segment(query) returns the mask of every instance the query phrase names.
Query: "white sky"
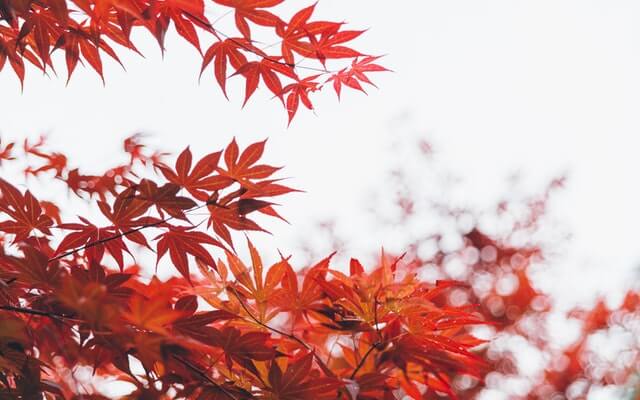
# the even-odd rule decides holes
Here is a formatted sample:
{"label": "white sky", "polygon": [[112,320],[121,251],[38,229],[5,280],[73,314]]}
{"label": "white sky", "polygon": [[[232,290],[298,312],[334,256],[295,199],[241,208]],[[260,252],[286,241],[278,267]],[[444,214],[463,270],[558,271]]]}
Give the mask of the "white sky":
{"label": "white sky", "polygon": [[[314,97],[318,115],[301,111],[288,130],[285,111],[263,91],[258,92],[242,111],[243,85],[229,85],[232,102],[226,102],[209,71],[198,85],[199,59],[194,50],[170,33],[164,60],[152,39],[145,35],[139,43],[146,59],[122,52],[127,72],[114,63],[106,61],[106,88],[93,72],[79,68],[67,88],[61,63],[59,78],[44,77],[30,69],[23,94],[8,65],[0,76],[0,132],[6,139],[48,133],[53,145],[72,155],[72,162],[101,169],[111,164],[123,138],[135,132],[151,133],[150,143],[177,153],[188,144],[201,155],[219,149],[235,135],[243,145],[268,136],[267,160],[286,167],[283,174],[293,177],[290,184],[307,192],[284,199],[282,211],[292,224],[267,224],[274,237],[256,236],[256,241],[268,251],[295,249],[301,239],[312,234],[315,221],[336,217],[338,232],[350,239],[346,249],[359,257],[377,250],[382,244],[398,242],[387,230],[377,230],[368,211],[372,191],[384,195],[386,171],[403,160],[391,145],[423,137],[435,145],[436,153],[432,168],[463,178],[456,190],[456,202],[475,208],[490,207],[505,190],[508,177],[520,172],[523,192],[536,192],[551,178],[565,173],[568,177],[567,187],[552,204],[559,231],[572,233],[571,240],[560,248],[567,256],[555,267],[551,289],[583,298],[597,290],[610,291],[628,281],[640,257],[637,235],[640,198],[637,179],[640,113],[640,2],[605,0],[405,1],[321,0],[317,8],[318,17],[347,20],[352,28],[371,28],[356,44],[358,49],[388,56],[382,62],[396,72],[373,77],[381,90],[371,89],[368,96],[348,91],[339,104],[329,89]],[[408,157],[404,166],[420,182],[423,165]],[[442,191],[440,186],[424,181],[421,192]],[[312,3],[299,1],[296,8]]]}

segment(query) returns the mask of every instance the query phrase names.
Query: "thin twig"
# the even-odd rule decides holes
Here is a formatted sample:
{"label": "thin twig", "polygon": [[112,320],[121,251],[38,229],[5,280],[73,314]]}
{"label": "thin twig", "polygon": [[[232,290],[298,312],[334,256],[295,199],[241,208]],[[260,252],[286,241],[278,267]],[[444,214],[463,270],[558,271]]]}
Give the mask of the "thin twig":
{"label": "thin twig", "polygon": [[375,342],[377,343],[372,344],[362,358],[352,373],[349,379],[353,380],[357,373],[361,368],[364,364],[370,354],[379,344],[379,342]]}
{"label": "thin twig", "polygon": [[49,312],[21,307],[10,306],[8,305],[0,306],[0,310],[9,311],[25,314],[41,316],[59,320],[77,320],[74,318],[63,315]]}

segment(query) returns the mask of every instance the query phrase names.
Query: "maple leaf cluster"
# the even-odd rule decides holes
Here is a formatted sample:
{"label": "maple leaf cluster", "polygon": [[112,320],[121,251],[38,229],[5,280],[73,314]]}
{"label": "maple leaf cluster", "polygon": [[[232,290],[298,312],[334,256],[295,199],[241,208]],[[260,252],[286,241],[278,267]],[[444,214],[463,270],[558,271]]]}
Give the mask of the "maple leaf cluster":
{"label": "maple leaf cluster", "polygon": [[[168,154],[148,151],[138,134],[125,140],[124,149],[130,161],[91,176],[69,166],[65,154],[48,151],[46,140],[5,145],[1,157],[4,165],[24,161],[24,173],[52,186],[58,183],[80,198],[96,205],[104,224],[83,216],[72,222],[65,219],[66,211],[1,178],[0,188],[0,398],[103,399],[111,395],[103,390],[115,381],[129,385],[131,391],[123,399],[382,399],[455,397],[452,379],[461,374],[480,383],[488,369],[479,349],[486,343],[470,334],[471,327],[487,323],[473,305],[453,306],[442,299],[461,284],[452,280],[425,282],[414,265],[383,254],[378,264],[368,269],[353,259],[344,273],[330,266],[331,257],[297,271],[285,255],[269,268],[248,239],[250,262],[246,264],[235,252],[232,232],[262,230],[255,220],[257,214],[280,218],[270,199],[294,191],[272,177],[280,169],[260,163],[266,141],[240,148],[234,139],[224,150],[206,154],[195,161],[189,147],[168,164]],[[148,253],[157,259],[156,268],[171,268],[175,273],[165,281],[152,274],[154,265],[141,266],[135,261]],[[197,222],[199,208],[209,215]]]}
{"label": "maple leaf cluster", "polygon": [[[44,72],[55,71],[52,55],[63,52],[69,80],[79,62],[87,64],[103,78],[103,55],[107,56],[120,63],[116,45],[139,53],[132,39],[132,30],[145,30],[155,37],[163,52],[166,33],[172,25],[179,35],[194,47],[202,57],[202,73],[211,65],[216,80],[226,97],[226,81],[231,77],[243,77],[246,83],[245,105],[262,80],[267,89],[286,107],[290,124],[301,102],[307,109],[314,109],[309,94],[321,89],[324,83],[332,82],[338,97],[343,85],[364,92],[361,83],[374,85],[365,74],[387,70],[374,62],[378,57],[367,55],[348,47],[349,43],[360,36],[364,30],[343,30],[344,23],[312,20],[315,4],[299,10],[287,22],[272,12],[272,8],[281,4],[284,0],[216,0],[209,2],[202,0],[4,0],[0,2],[0,71],[8,61],[22,83],[25,75],[25,61]],[[237,34],[223,33],[207,16],[209,7],[215,4],[234,12]],[[252,34],[258,28],[278,38],[268,38],[276,44],[261,49]],[[327,60],[341,60],[348,63],[334,71],[327,68]],[[314,60],[318,65],[312,66],[300,64],[305,60]],[[211,43],[204,50],[201,40]],[[308,71],[312,75],[300,75]]]}

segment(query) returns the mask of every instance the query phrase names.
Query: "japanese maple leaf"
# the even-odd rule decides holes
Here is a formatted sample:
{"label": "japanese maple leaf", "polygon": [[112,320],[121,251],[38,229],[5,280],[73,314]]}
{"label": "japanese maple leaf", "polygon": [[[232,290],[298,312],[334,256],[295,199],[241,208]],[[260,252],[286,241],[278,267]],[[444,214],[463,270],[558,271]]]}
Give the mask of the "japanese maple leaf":
{"label": "japanese maple leaf", "polygon": [[177,302],[174,308],[184,314],[181,318],[173,322],[172,326],[177,332],[201,341],[206,342],[212,335],[209,325],[217,321],[234,319],[239,316],[227,311],[219,310],[200,312],[196,313],[197,307],[197,297],[192,295],[181,297]]}
{"label": "japanese maple leaf", "polygon": [[251,292],[251,297],[259,303],[269,301],[277,289],[276,288],[280,282],[285,271],[286,262],[281,261],[271,266],[268,270],[266,276],[266,280],[263,274],[263,264],[260,256],[257,250],[247,237],[247,242],[252,262],[253,280],[251,280],[248,269],[237,256],[231,253],[227,253],[227,257],[230,269],[236,278],[245,288]]}
{"label": "japanese maple leaf", "polygon": [[[194,392],[198,394],[197,398],[204,400],[223,400],[227,399],[244,400],[252,400],[256,398],[252,393],[242,388],[229,383],[225,383],[221,385],[212,383],[195,382],[190,384],[185,384],[185,390],[181,392],[185,394]],[[189,396],[184,398],[194,398]]]}
{"label": "japanese maple leaf", "polygon": [[215,263],[210,253],[202,246],[205,244],[216,246],[225,249],[221,243],[202,232],[194,231],[192,227],[184,227],[172,226],[170,230],[156,237],[157,242],[157,258],[156,265],[168,250],[172,263],[176,268],[186,279],[190,281],[188,260],[187,255],[191,255],[206,265],[216,268]]}
{"label": "japanese maple leaf", "polygon": [[208,225],[213,227],[214,231],[230,245],[233,246],[229,228],[236,230],[263,230],[260,226],[246,217],[250,212],[265,210],[265,214],[280,217],[270,208],[274,203],[257,199],[257,197],[267,197],[294,191],[281,185],[277,187],[267,187],[274,181],[254,181],[254,180],[268,177],[280,168],[264,165],[256,164],[262,155],[266,140],[249,145],[241,154],[234,138],[226,149],[224,155],[226,169],[219,168],[220,174],[240,183],[241,188],[219,199],[216,192],[206,201],[210,214]]}
{"label": "japanese maple leaf", "polygon": [[[317,279],[317,283],[331,301],[331,306],[323,305],[314,309],[319,313],[330,319],[323,325],[340,330],[364,330],[375,329],[374,324],[383,319],[386,313],[379,309],[378,304],[380,292],[384,287],[384,294],[391,296],[399,302],[393,308],[401,308],[401,301],[414,292],[416,285],[411,274],[407,275],[404,280],[394,286],[394,278],[395,264],[389,265],[385,263],[370,274],[366,274],[360,262],[352,258],[350,265],[350,277],[338,271],[330,271],[334,278],[330,281],[323,279]],[[397,286],[402,289],[393,291]]]}
{"label": "japanese maple leaf", "polygon": [[160,295],[155,296],[149,299],[139,295],[130,297],[129,306],[129,311],[124,314],[124,318],[139,328],[162,334],[168,334],[166,327],[174,322],[184,315],[182,311],[171,309],[171,303],[167,297]]}
{"label": "japanese maple leaf", "polygon": [[117,195],[112,206],[105,202],[98,202],[99,207],[103,214],[118,228],[135,225],[133,222],[135,218],[139,217],[145,213],[150,205],[135,196],[136,191],[136,187],[129,187]]}
{"label": "japanese maple leaf", "polygon": [[205,201],[209,198],[207,191],[214,191],[222,189],[233,183],[232,179],[218,175],[210,176],[216,169],[222,152],[216,152],[208,154],[198,161],[192,170],[192,154],[188,146],[181,152],[176,161],[175,168],[175,172],[169,168],[163,165],[156,165],[170,182],[185,188],[191,194],[197,199]]}
{"label": "japanese maple leaf", "polygon": [[306,36],[309,32],[305,30],[307,22],[313,13],[316,4],[314,4],[301,10],[294,14],[288,23],[282,23],[277,25],[276,33],[282,38],[281,49],[282,56],[283,56],[286,63],[292,66],[295,64],[294,56],[292,51],[295,50],[299,53],[309,53],[311,50],[309,43],[300,42],[300,38]]}
{"label": "japanese maple leaf", "polygon": [[96,39],[89,29],[75,24],[65,31],[60,37],[55,44],[55,48],[64,48],[67,68],[67,81],[69,81],[76,67],[81,55],[87,62],[99,75],[104,82],[102,59],[100,55],[101,50],[122,65],[120,60],[115,52],[105,40],[101,38]]}
{"label": "japanese maple leaf", "polygon": [[279,73],[297,81],[298,78],[291,66],[278,62],[277,59],[269,57],[270,58],[264,58],[260,61],[248,62],[239,68],[234,75],[242,74],[246,79],[245,86],[245,99],[243,104],[243,108],[257,88],[261,78],[269,90],[284,103],[282,96],[282,84],[277,73]]}
{"label": "japanese maple leaf", "polygon": [[361,53],[348,47],[341,45],[346,42],[352,41],[366,31],[353,30],[347,31],[338,31],[339,26],[331,25],[320,34],[319,40],[314,34],[307,34],[312,52],[303,52],[302,55],[308,57],[317,58],[324,66],[326,59],[353,58],[361,56]]}
{"label": "japanese maple leaf", "polygon": [[318,283],[319,280],[323,280],[327,273],[332,254],[318,263],[307,271],[301,287],[299,287],[297,274],[285,259],[281,260],[283,264],[284,271],[281,282],[281,289],[275,292],[271,300],[272,303],[282,310],[290,312],[295,319],[308,311],[313,309],[313,305],[323,297],[323,289]]}
{"label": "japanese maple leaf", "polygon": [[281,168],[265,165],[255,165],[262,156],[267,139],[251,144],[240,154],[235,138],[227,147],[224,154],[224,159],[227,169],[222,173],[238,181],[242,184],[248,184],[250,188],[252,185],[248,180],[260,179],[267,178]]}
{"label": "japanese maple leaf", "polygon": [[276,6],[285,0],[213,0],[217,3],[226,6],[235,8],[235,22],[238,29],[245,38],[251,40],[251,32],[247,19],[258,25],[265,26],[274,26],[282,22],[280,18],[268,11],[260,9]]}
{"label": "japanese maple leaf", "polygon": [[270,333],[253,331],[244,333],[233,327],[226,326],[221,330],[213,329],[206,343],[223,349],[228,367],[231,367],[232,360],[243,366],[252,369],[255,373],[255,367],[247,360],[268,361],[281,354],[275,350],[273,345],[269,344]]}
{"label": "japanese maple leaf", "polygon": [[210,24],[204,13],[204,0],[164,0],[166,1],[152,3],[152,8],[156,11],[160,12],[163,16],[170,18],[175,24],[176,31],[190,43],[200,52],[200,45],[198,36],[193,23],[204,29],[210,30]]}
{"label": "japanese maple leaf", "polygon": [[211,45],[205,53],[203,59],[201,70],[201,75],[208,65],[213,61],[214,65],[214,74],[218,83],[226,98],[228,98],[226,91],[227,67],[227,62],[231,63],[232,67],[237,70],[248,62],[245,55],[240,50],[254,49],[254,46],[244,38],[230,38],[223,41],[219,41]]}
{"label": "japanese maple leaf", "polygon": [[29,13],[24,16],[25,20],[21,27],[18,37],[18,41],[30,34],[34,42],[34,48],[36,53],[44,63],[50,65],[51,63],[50,55],[51,39],[59,37],[60,31],[60,27],[51,14],[45,12],[38,6],[36,6],[38,11]]}
{"label": "japanese maple leaf", "polygon": [[378,72],[389,71],[389,70],[373,62],[381,57],[368,56],[359,61],[355,59],[349,68],[346,68],[332,75],[326,82],[333,82],[333,86],[338,98],[340,98],[342,85],[344,85],[363,92],[366,93],[360,83],[363,82],[376,87],[376,85],[367,78],[366,73],[371,72]]}
{"label": "japanese maple leaf", "polygon": [[77,252],[80,248],[84,248],[84,255],[90,263],[95,262],[99,263],[102,259],[106,249],[116,261],[122,271],[124,265],[123,252],[131,254],[123,240],[123,237],[117,233],[113,227],[99,228],[92,224],[86,219],[79,217],[82,223],[67,223],[56,226],[60,229],[75,231],[65,236],[58,246],[52,257],[59,258],[67,254],[71,254]]}
{"label": "japanese maple leaf", "polygon": [[87,269],[77,268],[72,269],[71,274],[81,285],[87,285],[93,282],[106,286],[107,290],[107,296],[116,299],[128,301],[134,291],[125,285],[134,275],[130,273],[111,273],[107,274],[105,270],[98,263],[91,263]]}
{"label": "japanese maple leaf", "polygon": [[103,201],[99,201],[98,205],[102,213],[113,223],[113,227],[119,232],[123,234],[127,239],[146,247],[149,247],[147,242],[143,234],[137,230],[133,229],[140,226],[159,223],[158,218],[148,217],[138,218],[144,215],[150,206],[149,203],[140,199],[135,196],[136,187],[129,187],[117,195],[112,207]]}
{"label": "japanese maple leaf", "polygon": [[212,227],[219,236],[233,248],[233,242],[228,228],[236,230],[241,230],[266,231],[253,221],[246,217],[246,214],[264,208],[268,207],[273,203],[252,199],[241,199],[232,203],[224,205],[220,205],[210,200],[207,205],[210,215],[208,222],[208,226]]}
{"label": "japanese maple leaf", "polygon": [[136,198],[150,203],[155,206],[161,218],[164,218],[164,212],[174,218],[186,220],[185,210],[188,210],[196,206],[196,202],[187,197],[177,195],[181,188],[178,184],[168,183],[159,187],[155,182],[144,178],[136,187]]}
{"label": "japanese maple leaf", "polygon": [[486,362],[478,356],[470,352],[470,348],[477,344],[466,344],[443,335],[419,332],[415,334],[410,333],[400,337],[392,347],[382,355],[381,362],[392,361],[401,369],[406,370],[408,363],[414,363],[433,373],[454,371],[480,378],[482,370],[486,367]]}
{"label": "japanese maple leaf", "polygon": [[282,400],[317,399],[334,399],[338,398],[338,389],[345,384],[336,378],[324,377],[320,377],[317,370],[313,372],[312,365],[314,357],[313,353],[309,352],[298,360],[293,362],[288,365],[284,375],[277,362],[272,362],[269,371],[268,377],[270,390],[277,399]]}
{"label": "japanese maple leaf", "polygon": [[172,183],[184,188],[194,197],[199,200],[206,201],[209,197],[206,191],[213,191],[222,189],[233,183],[232,179],[221,176],[209,176],[216,170],[221,153],[219,151],[214,153],[208,154],[198,161],[191,170],[192,158],[191,150],[187,147],[179,154],[175,167],[175,172],[169,168],[161,164],[157,166],[165,177]]}
{"label": "japanese maple leaf", "polygon": [[0,177],[0,211],[8,215],[12,219],[0,222],[0,231],[16,235],[13,242],[18,242],[27,239],[33,230],[38,230],[47,235],[51,234],[49,228],[53,223],[51,218],[43,213],[41,206],[37,199],[28,190],[22,195],[19,190]]}
{"label": "japanese maple leaf", "polygon": [[286,102],[286,106],[288,114],[288,126],[290,124],[297,111],[300,101],[308,110],[313,110],[313,106],[309,98],[309,93],[318,90],[318,83],[314,80],[320,75],[313,75],[300,80],[294,83],[288,85],[283,88],[283,94],[288,94]]}
{"label": "japanese maple leaf", "polygon": [[[0,70],[2,70],[8,59],[11,66],[18,77],[22,87],[24,83],[25,69],[23,57],[19,53],[17,47],[17,31],[8,28],[0,27]],[[27,49],[26,52],[30,53],[29,57],[37,60],[37,56]]]}
{"label": "japanese maple leaf", "polygon": [[24,257],[17,257],[5,260],[4,268],[11,264],[11,269],[16,272],[16,276],[28,282],[31,289],[38,289],[51,288],[54,283],[59,277],[59,269],[48,262],[48,257],[36,248],[28,246],[23,248]]}
{"label": "japanese maple leaf", "polygon": [[394,386],[387,383],[390,377],[387,375],[377,372],[373,372],[360,375],[355,379],[359,388],[357,400],[364,400],[389,399],[397,399],[392,393],[395,388]]}

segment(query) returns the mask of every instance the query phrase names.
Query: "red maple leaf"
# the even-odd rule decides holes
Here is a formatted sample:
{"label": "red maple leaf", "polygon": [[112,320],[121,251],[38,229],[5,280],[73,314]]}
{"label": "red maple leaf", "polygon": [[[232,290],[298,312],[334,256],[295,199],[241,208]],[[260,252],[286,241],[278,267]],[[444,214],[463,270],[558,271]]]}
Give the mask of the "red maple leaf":
{"label": "red maple leaf", "polygon": [[378,72],[389,71],[389,70],[373,62],[381,57],[368,56],[359,61],[356,58],[352,63],[351,67],[343,69],[330,77],[326,82],[333,82],[333,86],[338,98],[340,98],[342,85],[344,85],[366,93],[360,83],[363,82],[376,87],[367,77],[365,73],[372,72]]}
{"label": "red maple leaf", "polygon": [[222,152],[216,152],[208,154],[198,161],[192,170],[192,154],[188,146],[178,157],[175,164],[175,172],[169,168],[161,164],[157,166],[169,181],[186,189],[192,195],[199,200],[206,201],[209,197],[208,192],[219,190],[229,186],[233,181],[232,179],[218,175],[210,176],[216,169]]}
{"label": "red maple leaf", "polygon": [[358,31],[354,30],[346,31],[339,31],[340,24],[330,24],[325,30],[321,31],[318,39],[315,35],[310,33],[306,36],[309,40],[310,46],[308,51],[304,51],[305,46],[301,48],[301,55],[312,58],[317,58],[324,66],[326,59],[357,58],[363,54],[351,48],[347,47],[341,44],[354,40],[366,31]]}
{"label": "red maple leaf", "polygon": [[224,159],[227,169],[222,171],[222,173],[249,187],[253,186],[251,180],[259,179],[263,179],[268,177],[281,168],[264,165],[255,165],[263,155],[266,139],[262,141],[251,144],[240,154],[238,146],[234,138],[225,151],[224,155]]}
{"label": "red maple leaf", "polygon": [[173,264],[183,277],[190,281],[189,266],[187,256],[189,254],[210,267],[215,268],[215,263],[211,255],[202,245],[205,244],[216,246],[223,249],[225,248],[221,243],[202,232],[194,231],[193,228],[185,227],[172,226],[170,230],[156,237],[157,243],[157,258],[156,265],[165,254],[169,250],[169,255]]}
{"label": "red maple leaf", "polygon": [[277,72],[292,79],[298,79],[292,67],[279,62],[275,59],[269,58],[265,58],[258,62],[249,62],[240,67],[234,75],[242,74],[246,79],[245,86],[245,99],[243,105],[244,106],[257,88],[261,78],[269,90],[282,101],[282,84]]}
{"label": "red maple leaf", "polygon": [[251,33],[249,24],[247,23],[247,19],[256,24],[263,26],[274,26],[282,22],[279,17],[268,11],[261,9],[272,7],[282,3],[285,0],[213,0],[217,3],[226,6],[235,8],[235,22],[237,27],[240,32],[247,40],[251,40]]}
{"label": "red maple leaf", "polygon": [[201,75],[208,65],[213,61],[214,65],[214,74],[219,85],[222,90],[224,95],[228,98],[226,91],[227,67],[228,61],[236,71],[248,62],[245,55],[240,50],[254,49],[254,46],[244,38],[230,38],[225,40],[216,42],[210,46],[204,54],[201,69]]}
{"label": "red maple leaf", "polygon": [[301,42],[300,39],[306,37],[310,32],[307,28],[307,23],[315,8],[315,4],[312,5],[301,10],[294,14],[288,23],[281,23],[276,26],[276,33],[282,38],[281,47],[281,53],[286,63],[292,67],[295,63],[293,51],[300,53],[308,53],[312,50],[309,42]]}
{"label": "red maple leaf", "polygon": [[302,357],[288,365],[284,373],[281,370],[277,362],[272,362],[269,371],[268,377],[270,386],[270,390],[277,399],[284,400],[312,399],[334,399],[338,397],[338,389],[345,384],[336,378],[318,376],[318,370],[312,370],[312,365],[314,357],[313,353],[307,353]]}
{"label": "red maple leaf", "polygon": [[189,198],[182,196],[178,196],[181,187],[173,183],[169,183],[159,186],[154,182],[148,179],[142,179],[139,184],[135,186],[136,194],[136,198],[155,206],[161,218],[164,218],[164,211],[171,217],[181,219],[187,221],[185,211],[197,206],[196,202]]}
{"label": "red maple leaf", "polygon": [[273,346],[269,344],[270,333],[264,332],[250,332],[244,333],[233,327],[227,326],[219,330],[210,330],[211,334],[206,343],[223,349],[226,361],[230,368],[233,360],[245,367],[255,370],[249,360],[265,361],[270,360],[279,355]]}
{"label": "red maple leaf", "polygon": [[167,326],[178,320],[185,314],[179,310],[175,310],[171,308],[171,300],[162,294],[157,294],[149,299],[139,295],[131,297],[129,303],[129,311],[123,314],[124,319],[125,319],[139,328],[162,334],[168,334]]}
{"label": "red maple leaf", "polygon": [[54,253],[53,258],[60,258],[66,255],[71,255],[77,253],[81,250],[84,250],[84,255],[90,263],[95,262],[100,263],[106,249],[116,261],[121,270],[124,266],[123,252],[131,254],[123,240],[123,236],[119,234],[113,227],[98,228],[82,217],[79,217],[82,223],[66,223],[58,225],[57,228],[61,229],[74,231],[63,238]]}
{"label": "red maple leaf", "polygon": [[[207,30],[211,30],[210,24],[204,13],[204,0],[164,0],[166,1],[152,3],[151,13],[160,13],[159,20],[166,21],[167,27],[169,18],[173,21],[177,32],[200,52],[200,42],[194,24]],[[163,25],[162,30],[167,30]],[[165,34],[162,31],[161,35]]]}
{"label": "red maple leaf", "polygon": [[212,227],[216,233],[233,248],[233,241],[229,229],[240,230],[265,231],[258,224],[246,217],[248,213],[268,207],[273,203],[252,199],[241,199],[228,204],[220,204],[210,200],[207,206],[210,214],[208,222],[208,226]]}
{"label": "red maple leaf", "polygon": [[4,179],[0,178],[0,211],[6,214],[13,219],[0,222],[0,231],[15,235],[14,242],[18,242],[27,239],[33,230],[38,230],[47,235],[51,234],[49,228],[53,223],[51,218],[43,213],[42,209],[38,201],[28,190],[23,194],[16,188]]}
{"label": "red maple leaf", "polygon": [[288,126],[290,124],[297,111],[300,101],[308,110],[313,110],[313,106],[309,98],[309,93],[314,92],[318,89],[318,83],[314,80],[320,75],[315,75],[297,81],[284,87],[282,94],[288,94],[286,102],[286,106],[288,114]]}

